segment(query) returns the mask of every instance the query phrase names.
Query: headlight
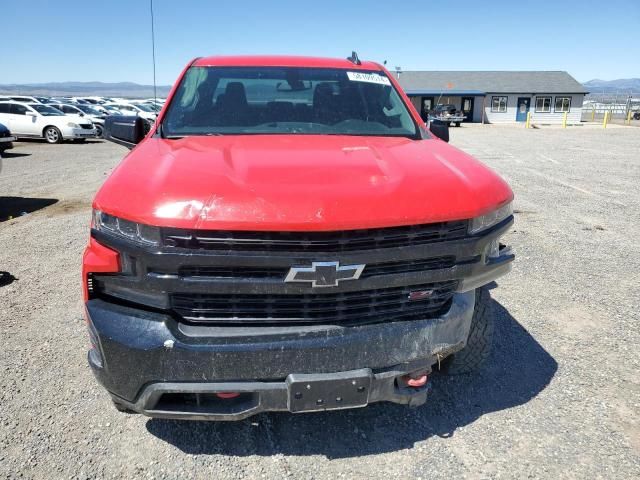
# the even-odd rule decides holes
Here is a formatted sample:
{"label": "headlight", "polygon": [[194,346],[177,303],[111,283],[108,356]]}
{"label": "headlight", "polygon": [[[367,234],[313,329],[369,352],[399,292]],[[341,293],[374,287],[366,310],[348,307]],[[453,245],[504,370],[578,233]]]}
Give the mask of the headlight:
{"label": "headlight", "polygon": [[475,218],[471,220],[469,228],[469,233],[474,234],[487,229],[499,223],[508,217],[513,214],[512,203],[511,201],[503,206],[484,215]]}
{"label": "headlight", "polygon": [[79,125],[75,123],[71,122],[67,123],[67,126],[73,128],[79,128]]}
{"label": "headlight", "polygon": [[98,210],[93,210],[93,228],[99,231],[144,245],[160,245],[160,232],[159,228],[141,224],[122,219],[105,213]]}

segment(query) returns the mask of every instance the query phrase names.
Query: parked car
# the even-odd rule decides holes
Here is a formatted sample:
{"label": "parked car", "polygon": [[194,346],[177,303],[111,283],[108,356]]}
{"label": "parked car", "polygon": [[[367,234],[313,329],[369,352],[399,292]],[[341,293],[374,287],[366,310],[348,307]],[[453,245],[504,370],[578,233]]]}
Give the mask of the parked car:
{"label": "parked car", "polygon": [[96,129],[90,120],[76,116],[69,116],[51,106],[38,103],[24,103],[13,101],[9,102],[0,102],[0,121],[8,127],[17,138],[43,138],[49,143],[60,143],[65,140],[83,141],[87,138],[95,137]]}
{"label": "parked car", "polygon": [[457,127],[459,127],[461,123],[466,118],[461,111],[457,111],[455,106],[451,104],[438,104],[429,116],[429,121],[439,121],[448,124],[452,124]]}
{"label": "parked car", "polygon": [[16,138],[4,124],[0,123],[0,154],[9,149],[13,148],[13,142],[17,140]]}
{"label": "parked car", "polygon": [[185,69],[161,116],[145,137],[142,117],[113,115],[105,121],[105,138],[133,149],[112,173],[94,198],[89,244],[84,254],[82,278],[90,347],[88,359],[96,377],[111,395],[116,408],[155,416],[189,419],[238,420],[263,411],[301,412],[361,407],[380,400],[416,406],[426,402],[432,368],[458,373],[477,370],[490,352],[493,320],[488,284],[509,271],[514,255],[499,240],[513,225],[511,189],[499,176],[467,154],[444,143],[449,126],[436,124],[429,132],[394,76],[378,63],[360,61],[354,53],[349,59],[294,57],[208,57],[196,59]]}
{"label": "parked car", "polygon": [[126,115],[139,116],[144,119],[150,124],[154,122],[158,114],[149,106],[141,104],[135,103],[127,103],[121,102],[117,103],[105,104],[105,107],[113,107],[119,110],[121,115]]}
{"label": "parked car", "polygon": [[102,138],[103,134],[104,120],[107,115],[92,106],[79,104],[74,105],[66,104],[57,104],[50,104],[50,105],[68,115],[74,115],[88,118],[94,125],[96,129],[96,137]]}
{"label": "parked car", "polygon": [[44,97],[24,96],[14,96],[10,95],[9,98],[11,100],[24,103],[43,103],[38,99]]}
{"label": "parked car", "polygon": [[71,97],[76,101],[80,101],[83,103],[91,104],[92,105],[97,105],[105,102],[103,100],[97,97]]}
{"label": "parked car", "polygon": [[105,105],[100,106],[106,111],[107,115],[122,115],[122,112],[112,105],[105,104]]}

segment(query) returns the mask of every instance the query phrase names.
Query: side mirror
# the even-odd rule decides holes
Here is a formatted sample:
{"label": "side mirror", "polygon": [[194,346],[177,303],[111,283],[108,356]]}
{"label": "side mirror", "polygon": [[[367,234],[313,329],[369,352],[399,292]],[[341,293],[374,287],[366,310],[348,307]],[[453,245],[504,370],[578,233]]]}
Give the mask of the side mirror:
{"label": "side mirror", "polygon": [[25,114],[25,115],[33,117],[37,116],[37,114],[36,113],[31,111],[27,111]]}
{"label": "side mirror", "polygon": [[143,119],[137,116],[115,115],[106,118],[104,125],[104,129],[103,138],[131,149],[143,139],[146,133]]}
{"label": "side mirror", "polygon": [[448,123],[437,120],[432,120],[430,123],[429,129],[431,133],[445,142],[449,142],[449,128]]}

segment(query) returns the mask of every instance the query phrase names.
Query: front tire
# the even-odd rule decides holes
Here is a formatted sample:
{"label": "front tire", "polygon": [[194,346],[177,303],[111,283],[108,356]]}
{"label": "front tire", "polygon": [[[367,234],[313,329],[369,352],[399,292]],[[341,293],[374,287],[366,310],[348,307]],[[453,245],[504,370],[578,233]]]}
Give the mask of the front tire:
{"label": "front tire", "polygon": [[97,125],[96,123],[96,138],[103,138],[103,128],[101,125]]}
{"label": "front tire", "polygon": [[45,127],[43,134],[46,141],[51,144],[58,144],[62,142],[63,138],[61,133],[59,129],[53,126]]}
{"label": "front tire", "polygon": [[447,357],[440,365],[440,371],[448,375],[454,375],[470,373],[478,370],[488,358],[492,348],[494,328],[494,320],[491,297],[488,288],[482,287],[475,290],[476,296],[474,310],[466,346],[461,350]]}

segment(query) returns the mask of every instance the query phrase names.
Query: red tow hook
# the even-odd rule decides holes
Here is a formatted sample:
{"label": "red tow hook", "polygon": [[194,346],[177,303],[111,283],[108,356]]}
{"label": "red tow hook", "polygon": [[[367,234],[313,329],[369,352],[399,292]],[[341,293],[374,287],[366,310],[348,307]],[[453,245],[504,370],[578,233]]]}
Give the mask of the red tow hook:
{"label": "red tow hook", "polygon": [[219,392],[215,394],[217,395],[216,396],[222,399],[232,399],[237,397],[241,394],[237,392]]}
{"label": "red tow hook", "polygon": [[403,382],[409,387],[418,388],[423,386],[427,383],[428,379],[428,375],[424,374],[417,376],[413,377],[410,375],[405,375],[401,377]]}

